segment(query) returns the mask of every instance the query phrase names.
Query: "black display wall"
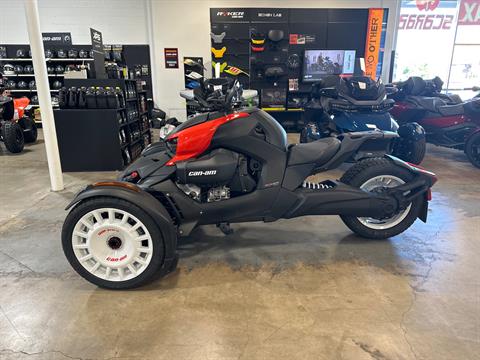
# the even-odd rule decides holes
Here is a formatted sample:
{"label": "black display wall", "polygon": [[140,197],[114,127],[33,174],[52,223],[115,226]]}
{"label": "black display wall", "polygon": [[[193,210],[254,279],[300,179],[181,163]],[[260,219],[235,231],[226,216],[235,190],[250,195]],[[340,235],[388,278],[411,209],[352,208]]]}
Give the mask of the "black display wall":
{"label": "black display wall", "polygon": [[[303,100],[311,89],[311,83],[302,82],[302,63],[305,50],[309,49],[328,50],[355,50],[357,58],[364,57],[368,21],[369,9],[294,9],[248,8],[210,8],[211,30],[211,47],[217,50],[212,52],[212,62],[227,63],[226,70],[232,65],[250,74],[250,77],[241,73],[235,77],[247,87],[259,90],[261,107],[298,111]],[[267,34],[272,30],[277,30],[277,35],[283,32],[281,39],[273,42]],[[258,34],[260,41],[263,34],[265,43],[256,45],[252,41]],[[266,69],[274,67],[281,69],[273,72],[266,74]],[[221,57],[216,57],[214,53],[226,48]],[[220,76],[234,76],[223,71]]]}

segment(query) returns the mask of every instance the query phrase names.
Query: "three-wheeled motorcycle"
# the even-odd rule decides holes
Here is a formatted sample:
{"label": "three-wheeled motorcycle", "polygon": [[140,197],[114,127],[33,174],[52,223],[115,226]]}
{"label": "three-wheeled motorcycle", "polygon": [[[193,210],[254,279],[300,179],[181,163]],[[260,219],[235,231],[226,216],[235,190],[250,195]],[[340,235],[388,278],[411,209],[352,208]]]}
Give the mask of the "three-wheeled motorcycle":
{"label": "three-wheeled motorcycle", "polygon": [[238,108],[234,106],[242,91],[235,85],[226,94],[209,86],[209,79],[193,92],[200,103],[208,103],[212,111],[188,119],[169,134],[164,144],[154,144],[144,150],[142,156],[125,170],[117,181],[96,182],[79,193],[67,207],[70,211],[63,225],[62,242],[65,255],[72,266],[83,278],[99,286],[112,289],[123,289],[137,287],[173,270],[177,263],[177,237],[189,235],[195,227],[206,224],[217,224],[226,235],[231,232],[230,223],[258,221],[268,222],[308,215],[338,215],[352,231],[363,237],[374,239],[386,238],[400,234],[411,226],[417,218],[426,221],[430,189],[436,181],[435,174],[388,155],[365,159],[356,163],[338,180],[328,180],[316,183],[307,181],[307,176],[335,168],[355,153],[367,141],[396,137],[395,133],[372,131],[347,133],[304,144],[288,145],[285,131],[273,117],[258,108]]}

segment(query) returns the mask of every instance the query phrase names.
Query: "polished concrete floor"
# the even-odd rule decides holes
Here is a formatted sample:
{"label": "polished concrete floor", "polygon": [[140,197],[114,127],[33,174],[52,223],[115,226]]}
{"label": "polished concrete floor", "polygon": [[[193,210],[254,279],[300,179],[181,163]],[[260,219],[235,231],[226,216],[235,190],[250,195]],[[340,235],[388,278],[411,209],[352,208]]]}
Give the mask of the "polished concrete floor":
{"label": "polished concrete floor", "polygon": [[[91,181],[112,178],[115,173],[85,173],[65,174],[66,190],[59,193],[50,192],[43,142],[39,142],[17,156],[7,154],[1,143],[0,158],[0,359],[322,359],[480,359],[480,170],[472,167],[461,152],[429,147],[424,166],[438,173],[439,181],[435,187],[427,224],[417,221],[413,227],[402,235],[383,241],[367,241],[352,235],[337,217],[309,217],[267,224],[257,223],[234,225],[236,232],[226,237],[213,226],[202,227],[180,243],[179,270],[164,279],[138,290],[113,292],[96,288],[75,274],[65,260],[60,245],[60,229],[66,213],[63,208],[79,189]],[[337,179],[341,172],[337,171],[328,175]]]}

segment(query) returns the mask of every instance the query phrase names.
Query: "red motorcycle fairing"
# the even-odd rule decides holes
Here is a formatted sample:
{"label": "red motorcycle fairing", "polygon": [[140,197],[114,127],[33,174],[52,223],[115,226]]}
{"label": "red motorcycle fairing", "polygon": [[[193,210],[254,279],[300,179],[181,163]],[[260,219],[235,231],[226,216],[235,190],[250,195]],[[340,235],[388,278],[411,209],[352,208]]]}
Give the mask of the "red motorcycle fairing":
{"label": "red motorcycle fairing", "polygon": [[421,122],[423,126],[431,126],[441,128],[445,128],[460,124],[462,124],[468,121],[471,121],[464,115],[453,115],[455,116],[433,117],[425,117],[425,118],[421,120]]}
{"label": "red motorcycle fairing", "polygon": [[174,156],[166,165],[171,166],[177,162],[186,160],[197,157],[207,150],[215,133],[219,126],[236,119],[248,117],[250,114],[246,112],[240,112],[236,113],[232,113],[216,119],[207,121],[187,128],[171,135],[167,139],[167,143],[177,139],[176,152]]}

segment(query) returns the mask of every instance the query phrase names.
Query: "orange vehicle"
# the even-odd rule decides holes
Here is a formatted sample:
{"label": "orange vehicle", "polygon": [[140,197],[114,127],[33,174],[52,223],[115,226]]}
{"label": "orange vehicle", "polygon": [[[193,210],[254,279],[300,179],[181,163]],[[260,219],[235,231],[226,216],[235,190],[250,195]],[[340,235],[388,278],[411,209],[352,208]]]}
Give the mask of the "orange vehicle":
{"label": "orange vehicle", "polygon": [[18,153],[23,150],[25,142],[29,143],[37,141],[37,128],[33,119],[26,115],[26,110],[31,101],[26,97],[14,99],[8,96],[4,96],[3,92],[0,88],[0,138],[4,143],[8,151],[12,153]]}

